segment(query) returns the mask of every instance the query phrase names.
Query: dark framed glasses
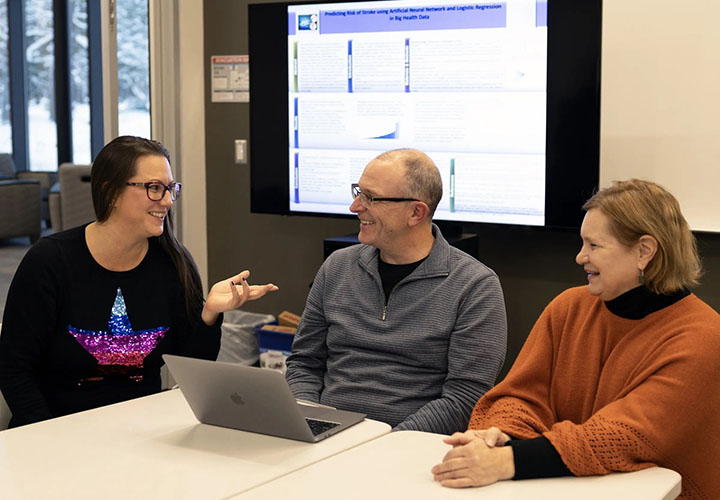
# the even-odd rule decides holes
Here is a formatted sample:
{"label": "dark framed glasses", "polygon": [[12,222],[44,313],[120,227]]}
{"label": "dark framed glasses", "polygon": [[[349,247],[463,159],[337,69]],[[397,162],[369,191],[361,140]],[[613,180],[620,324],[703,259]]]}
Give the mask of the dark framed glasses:
{"label": "dark framed glasses", "polygon": [[351,186],[351,191],[353,199],[360,197],[360,200],[363,205],[367,206],[371,205],[375,202],[395,202],[418,201],[422,201],[414,198],[385,197],[376,197],[362,192],[359,187],[359,184],[353,183]]}
{"label": "dark framed glasses", "polygon": [[171,200],[174,201],[179,197],[181,190],[182,184],[178,182],[171,182],[170,185],[166,185],[158,181],[152,181],[148,182],[127,182],[126,184],[130,186],[140,186],[145,187],[147,196],[152,201],[161,201],[165,195],[166,192],[170,191]]}

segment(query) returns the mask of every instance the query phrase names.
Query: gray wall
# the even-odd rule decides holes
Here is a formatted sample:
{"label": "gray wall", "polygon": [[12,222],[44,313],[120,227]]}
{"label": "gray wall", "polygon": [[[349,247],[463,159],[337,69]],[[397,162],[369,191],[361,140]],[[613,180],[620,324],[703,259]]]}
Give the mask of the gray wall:
{"label": "gray wall", "polygon": [[302,312],[306,295],[315,273],[322,262],[323,238],[351,233],[357,229],[357,223],[349,220],[308,217],[290,217],[250,214],[249,165],[235,165],[234,156],[234,139],[249,139],[249,103],[210,103],[210,56],[215,55],[247,54],[247,1],[206,0],[204,9],[206,113],[206,152],[208,203],[208,273],[210,284],[246,268],[252,271],[251,282],[256,283],[274,282],[281,290],[245,307],[246,310],[270,313],[276,315],[285,309],[298,313]]}
{"label": "gray wall", "polygon": [[[205,44],[206,132],[208,208],[208,269],[210,284],[246,268],[252,271],[251,281],[255,283],[275,282],[281,290],[259,301],[246,305],[245,310],[278,314],[284,309],[301,314],[310,284],[323,259],[323,238],[357,232],[358,222],[338,219],[250,214],[249,167],[233,164],[234,139],[249,139],[249,105],[244,103],[210,103],[210,59],[212,55],[247,54],[247,1],[205,0],[204,15]],[[498,272],[504,289],[509,325],[509,348],[504,374],[519,350],[535,320],[549,301],[563,289],[586,282],[582,269],[573,262],[580,242],[577,232],[518,227],[482,226],[473,230],[479,231],[479,259]],[[702,286],[695,292],[716,309],[720,310],[720,250],[720,234],[700,234],[699,240],[706,271]]]}

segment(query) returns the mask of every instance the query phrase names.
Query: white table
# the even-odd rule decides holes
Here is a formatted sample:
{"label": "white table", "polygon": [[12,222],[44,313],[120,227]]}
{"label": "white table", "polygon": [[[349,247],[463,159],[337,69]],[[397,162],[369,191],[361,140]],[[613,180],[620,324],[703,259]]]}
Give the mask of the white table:
{"label": "white table", "polygon": [[312,444],[199,424],[178,389],[151,396],[18,428],[0,432],[0,499],[64,499],[196,499],[209,500],[226,498],[331,456],[389,432],[390,427],[384,423],[366,420],[317,444]]}
{"label": "white table", "polygon": [[232,500],[261,500],[290,498],[294,500],[335,500],[372,499],[376,500],[394,498],[419,500],[468,499],[497,500],[524,499],[543,500],[576,499],[589,500],[626,499],[641,500],[668,500],[676,498],[680,492],[680,475],[673,471],[656,467],[636,472],[579,478],[571,477],[516,481],[504,481],[482,488],[456,489],[445,488],[433,480],[430,468],[440,462],[450,447],[442,442],[442,435],[416,432],[394,432],[238,495]]}

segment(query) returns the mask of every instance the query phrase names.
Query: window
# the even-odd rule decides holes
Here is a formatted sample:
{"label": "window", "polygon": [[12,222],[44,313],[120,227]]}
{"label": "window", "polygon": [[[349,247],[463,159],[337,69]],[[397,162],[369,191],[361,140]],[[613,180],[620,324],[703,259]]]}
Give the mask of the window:
{"label": "window", "polygon": [[70,98],[72,122],[72,162],[82,164],[88,164],[92,162],[91,153],[91,134],[89,84],[89,50],[87,0],[69,0],[69,25],[70,89]]}
{"label": "window", "polygon": [[12,151],[12,139],[10,98],[9,57],[8,44],[9,32],[7,0],[0,0],[0,153],[8,153]]}
{"label": "window", "polygon": [[54,45],[54,33],[52,0],[25,0],[25,57],[27,72],[28,95],[27,110],[28,138],[28,154],[30,170],[56,170],[58,165],[57,150],[57,127],[55,117],[55,103],[54,72],[55,68]]}
{"label": "window", "polygon": [[[19,169],[55,171],[62,162],[89,163],[106,142],[119,133],[150,137],[149,24],[147,0],[117,0],[113,3],[84,0],[0,0],[0,152],[11,152]],[[101,43],[105,31],[113,39],[105,49]],[[103,76],[109,67],[111,77],[104,81]]]}
{"label": "window", "polygon": [[120,135],[132,135],[144,137],[151,137],[150,104],[148,6],[147,0],[117,0],[117,55],[118,77],[118,129]]}

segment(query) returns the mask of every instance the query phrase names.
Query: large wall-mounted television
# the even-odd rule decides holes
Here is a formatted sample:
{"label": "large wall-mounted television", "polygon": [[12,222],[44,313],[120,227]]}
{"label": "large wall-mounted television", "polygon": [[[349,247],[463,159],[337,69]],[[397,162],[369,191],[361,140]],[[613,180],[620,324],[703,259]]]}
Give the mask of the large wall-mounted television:
{"label": "large wall-mounted television", "polygon": [[492,223],[577,228],[582,218],[581,206],[597,186],[599,164],[601,0],[508,0],[501,2],[476,2],[433,0],[384,0],[353,2],[250,4],[249,11],[251,212],[260,213],[337,216],[350,216],[351,183],[357,182],[366,163],[382,152],[407,146],[422,150],[436,162],[443,178],[444,194],[433,219],[463,223]]}

